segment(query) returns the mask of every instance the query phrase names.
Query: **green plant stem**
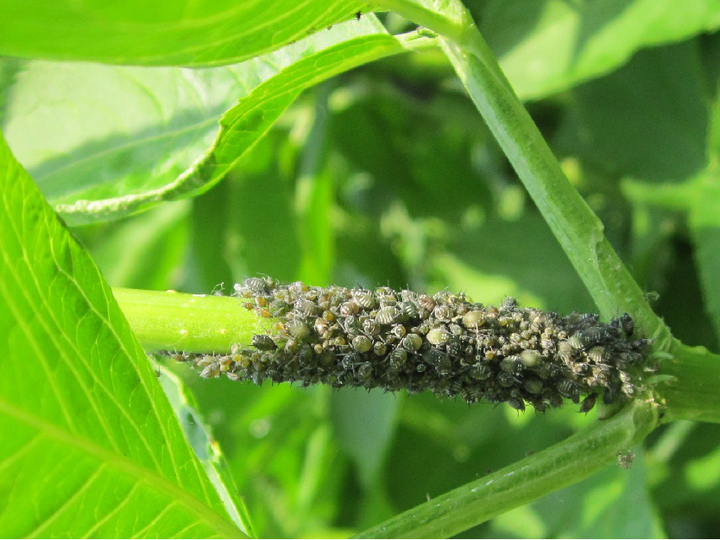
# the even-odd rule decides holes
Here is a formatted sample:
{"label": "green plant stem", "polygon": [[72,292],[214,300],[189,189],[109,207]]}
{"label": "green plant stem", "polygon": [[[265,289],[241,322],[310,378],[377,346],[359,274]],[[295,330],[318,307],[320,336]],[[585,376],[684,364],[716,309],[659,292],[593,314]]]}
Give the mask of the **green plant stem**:
{"label": "green plant stem", "polygon": [[234,344],[250,344],[253,335],[264,333],[270,328],[274,320],[261,318],[251,310],[245,309],[237,298],[211,295],[194,295],[169,291],[165,292],[115,288],[113,292],[133,331],[145,350],[150,351],[165,350],[198,353],[212,353],[225,354],[230,353]]}
{"label": "green plant stem", "polygon": [[560,443],[511,465],[418,506],[360,534],[357,538],[448,538],[505,512],[588,477],[617,459],[617,452],[629,450],[644,439],[657,424],[659,407],[651,402],[637,402],[627,407],[610,419],[598,422]]}
{"label": "green plant stem", "polygon": [[703,347],[689,347],[674,339],[669,352],[672,357],[663,362],[661,368],[662,375],[671,376],[670,380],[658,384],[655,389],[658,399],[665,402],[666,408],[662,421],[667,422],[679,419],[720,423],[720,355],[711,353]]}
{"label": "green plant stem", "polygon": [[650,307],[643,293],[603,234],[603,225],[568,180],[537,127],[518,98],[468,12],[459,1],[446,0],[443,7],[445,14],[436,13],[411,0],[386,0],[378,3],[442,35],[440,43],[473,101],[591,294],[604,317],[610,318],[624,311],[631,313],[643,331],[654,340],[656,349],[668,350],[672,339],[669,329]]}

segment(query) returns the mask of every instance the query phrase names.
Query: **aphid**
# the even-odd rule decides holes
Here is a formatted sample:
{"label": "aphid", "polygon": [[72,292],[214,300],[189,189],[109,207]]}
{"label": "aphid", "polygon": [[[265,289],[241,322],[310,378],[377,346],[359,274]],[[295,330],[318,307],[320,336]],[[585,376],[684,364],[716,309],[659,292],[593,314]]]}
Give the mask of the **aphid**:
{"label": "aphid", "polygon": [[450,334],[445,328],[441,327],[437,327],[432,329],[427,333],[426,338],[428,342],[432,345],[439,346],[444,345],[448,342],[450,338]]}
{"label": "aphid", "polygon": [[543,387],[543,381],[540,379],[532,377],[526,378],[523,382],[523,386],[529,393],[538,395],[542,393]]}
{"label": "aphid", "polygon": [[400,349],[396,349],[392,351],[388,357],[390,364],[396,367],[400,367],[404,365],[407,360],[407,351]]}
{"label": "aphid", "polygon": [[430,295],[422,294],[417,299],[417,303],[419,307],[430,312],[434,310],[436,303],[434,299]]}
{"label": "aphid", "polygon": [[511,374],[502,370],[498,375],[496,379],[499,384],[504,387],[509,387],[514,386],[515,382],[515,377]]}
{"label": "aphid", "polygon": [[557,389],[560,394],[572,400],[573,402],[577,403],[579,398],[579,390],[577,386],[572,380],[564,379],[557,384]]}
{"label": "aphid", "polygon": [[447,322],[451,320],[454,315],[452,308],[446,305],[437,305],[433,311],[433,315],[436,319],[440,321]]}
{"label": "aphid", "polygon": [[416,304],[411,301],[405,301],[399,302],[398,306],[401,311],[402,315],[409,318],[414,318],[418,317],[418,308]]}
{"label": "aphid", "polygon": [[541,356],[539,352],[535,350],[523,350],[520,355],[520,362],[525,366],[529,367],[533,367],[537,365],[541,361]]}
{"label": "aphid", "polygon": [[632,467],[635,457],[634,451],[625,450],[625,451],[621,450],[616,453],[617,458],[617,462],[620,467],[624,469],[629,469]]}
{"label": "aphid", "polygon": [[406,335],[407,331],[406,327],[404,325],[400,324],[395,324],[391,329],[391,334],[396,337],[396,338],[401,339]]}
{"label": "aphid", "polygon": [[369,382],[373,377],[373,368],[372,363],[368,362],[364,362],[359,366],[358,371],[358,379],[363,382]]}
{"label": "aphid", "polygon": [[307,337],[310,333],[310,329],[307,324],[300,320],[292,320],[288,325],[288,332],[295,337],[299,339],[303,339]]}
{"label": "aphid", "polygon": [[359,311],[359,305],[353,301],[343,303],[340,307],[340,314],[346,317],[356,315]]}
{"label": "aphid", "polygon": [[220,368],[217,363],[213,363],[208,365],[204,368],[200,374],[200,377],[205,378],[215,378],[219,376],[220,372]]}
{"label": "aphid", "polygon": [[580,409],[580,413],[586,413],[590,411],[595,405],[597,398],[597,394],[594,393],[589,395],[582,401]]}
{"label": "aphid", "polygon": [[500,363],[500,369],[516,377],[521,376],[525,368],[525,367],[519,356],[512,356],[502,360]]}
{"label": "aphid", "polygon": [[397,318],[399,313],[398,309],[393,306],[387,306],[379,309],[375,318],[376,322],[381,325],[387,325],[391,324],[395,322]]}
{"label": "aphid", "polygon": [[253,293],[259,295],[268,293],[268,284],[264,279],[255,277],[244,279],[243,286]]}
{"label": "aphid", "polygon": [[602,346],[595,346],[590,349],[587,354],[589,359],[594,363],[599,364],[603,362],[604,358],[604,354],[605,350]]}
{"label": "aphid", "polygon": [[619,317],[620,328],[624,332],[627,337],[631,337],[634,332],[634,321],[628,313],[625,313]]}
{"label": "aphid", "polygon": [[525,411],[525,408],[526,409],[524,400],[522,398],[510,397],[507,402],[510,406],[519,411]]}
{"label": "aphid", "polygon": [[373,348],[373,344],[371,339],[363,335],[355,337],[352,341],[352,345],[355,350],[361,353],[368,352]]}
{"label": "aphid", "polygon": [[318,315],[319,311],[318,306],[311,301],[301,298],[296,301],[294,310],[302,316],[307,317]]}
{"label": "aphid", "polygon": [[373,336],[379,333],[381,328],[379,323],[373,319],[365,319],[362,324],[362,328],[365,333],[371,336]]}
{"label": "aphid", "polygon": [[251,342],[252,346],[260,350],[268,351],[277,349],[277,346],[271,337],[267,335],[262,334],[258,334],[253,336]]}
{"label": "aphid", "polygon": [[468,311],[463,317],[462,320],[463,325],[467,328],[477,328],[484,325],[485,321],[485,316],[483,312],[478,310]]}
{"label": "aphid", "polygon": [[360,21],[362,16],[362,12],[361,11],[357,11],[355,14],[355,19],[358,21]]}
{"label": "aphid", "polygon": [[419,335],[412,333],[406,335],[403,339],[401,343],[404,348],[409,351],[413,352],[418,350],[421,348],[423,341]]}
{"label": "aphid", "polygon": [[492,371],[487,365],[478,363],[473,366],[468,372],[469,376],[477,380],[485,380],[491,377]]}
{"label": "aphid", "polygon": [[355,302],[361,307],[365,309],[371,309],[375,307],[376,303],[375,298],[371,291],[362,290],[355,292],[354,296]]}
{"label": "aphid", "polygon": [[375,355],[379,356],[383,356],[386,354],[387,348],[386,344],[380,341],[378,341],[373,344],[373,351]]}

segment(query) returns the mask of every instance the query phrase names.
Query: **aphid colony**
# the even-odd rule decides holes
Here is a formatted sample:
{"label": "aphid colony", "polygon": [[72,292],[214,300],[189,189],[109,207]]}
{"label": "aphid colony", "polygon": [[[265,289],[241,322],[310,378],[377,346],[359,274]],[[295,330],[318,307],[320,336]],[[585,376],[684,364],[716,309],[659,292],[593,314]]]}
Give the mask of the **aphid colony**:
{"label": "aphid colony", "polygon": [[261,384],[266,378],[274,382],[299,382],[304,386],[321,382],[336,387],[350,386],[379,387],[391,391],[404,389],[412,393],[428,390],[443,396],[459,396],[470,404],[483,400],[495,403],[505,402],[522,411],[528,402],[538,410],[561,406],[565,397],[578,404],[583,397],[581,412],[590,411],[601,393],[605,404],[630,398],[637,391],[632,376],[646,357],[647,339],[633,339],[634,323],[627,313],[606,324],[600,323],[597,315],[575,313],[562,318],[556,313],[521,307],[510,297],[501,306],[493,307],[471,302],[465,295],[443,291],[432,296],[407,290],[397,291],[384,286],[373,290],[336,287],[310,287],[300,282],[282,285],[269,278],[248,278],[234,290],[243,307],[273,321],[267,334],[254,335],[251,346],[237,346],[231,355],[174,355],[178,360],[190,360],[203,377],[216,377],[223,373],[233,380],[246,379]]}

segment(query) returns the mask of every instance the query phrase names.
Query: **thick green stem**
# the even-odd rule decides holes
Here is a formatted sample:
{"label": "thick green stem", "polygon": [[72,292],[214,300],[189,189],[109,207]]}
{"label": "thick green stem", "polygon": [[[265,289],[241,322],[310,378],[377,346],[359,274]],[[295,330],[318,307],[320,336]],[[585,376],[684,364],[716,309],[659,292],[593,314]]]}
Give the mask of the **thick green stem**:
{"label": "thick green stem", "polygon": [[689,347],[674,339],[670,351],[671,358],[662,362],[661,374],[670,379],[658,384],[655,388],[657,394],[667,407],[662,420],[666,422],[680,419],[720,423],[720,355],[711,353],[703,347]]}
{"label": "thick green stem", "polygon": [[274,320],[259,317],[253,310],[245,309],[237,298],[211,295],[195,295],[180,293],[173,291],[152,291],[115,288],[113,292],[131,327],[141,344],[148,351],[165,350],[195,353],[207,353],[228,354],[235,343],[250,344],[253,335],[265,333],[271,326]]}
{"label": "thick green stem", "polygon": [[414,508],[362,533],[358,538],[448,538],[505,512],[588,477],[616,460],[618,452],[627,451],[643,440],[658,423],[658,407],[651,402],[633,403],[611,419],[598,422],[564,441],[501,470],[470,483]]}

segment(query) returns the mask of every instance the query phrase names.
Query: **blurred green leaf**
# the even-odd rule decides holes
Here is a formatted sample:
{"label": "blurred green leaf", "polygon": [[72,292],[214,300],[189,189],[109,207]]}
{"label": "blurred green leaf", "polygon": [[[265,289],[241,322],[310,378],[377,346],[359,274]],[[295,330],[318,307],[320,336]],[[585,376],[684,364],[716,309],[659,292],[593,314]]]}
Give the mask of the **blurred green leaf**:
{"label": "blurred green leaf", "polygon": [[368,393],[362,389],[353,389],[333,394],[331,404],[331,417],[335,433],[339,444],[358,466],[360,479],[367,489],[379,483],[381,468],[392,437],[398,401],[397,396],[377,390]]}
{"label": "blurred green leaf", "polygon": [[484,3],[469,1],[468,6],[473,10],[483,33],[518,95],[523,99],[538,99],[567,89],[591,78],[600,76],[625,64],[635,52],[644,47],[676,42],[720,27],[720,5],[714,0],[687,0],[680,3],[673,0],[590,0],[582,2],[568,2],[564,0],[548,0],[528,2],[524,0],[490,0]]}
{"label": "blurred green leaf", "polygon": [[[433,260],[434,273],[439,284],[445,283],[454,290],[464,289],[476,301],[489,304],[498,304],[507,296],[516,296],[521,303],[564,313],[575,311],[591,312],[595,309],[591,298],[544,221],[535,211],[528,211],[515,221],[509,221],[498,218],[488,219],[483,226],[463,231],[450,244],[446,253],[437,253]],[[540,260],[543,270],[538,271]]]}
{"label": "blurred green leaf", "polygon": [[29,62],[8,89],[10,104],[4,114],[4,127],[13,150],[33,175],[52,204],[71,224],[110,219],[168,200],[204,191],[221,179],[264,134],[303,89],[339,73],[375,59],[405,51],[402,41],[387,34],[374,17],[366,17],[322,32],[272,54],[235,66],[207,69],[114,67],[89,64],[55,64],[41,61]]}
{"label": "blurred green leaf", "polygon": [[0,530],[4,536],[151,536],[174,537],[236,536],[243,533],[231,521],[221,501],[183,435],[153,371],[92,260],[52,212],[28,176],[12,156],[4,141],[0,138],[0,190],[4,210],[0,214],[0,255],[0,344],[3,360],[0,364],[0,450],[0,498]]}
{"label": "blurred green leaf", "polygon": [[303,38],[307,35],[354,16],[357,11],[367,8],[362,2],[347,0],[290,2],[286,0],[275,0],[261,4],[203,0],[188,5],[164,0],[150,4],[135,0],[119,3],[95,1],[79,4],[47,3],[37,0],[18,2],[5,0],[0,5],[0,54],[8,56],[32,57],[60,60],[77,60],[129,65],[206,67],[240,62]]}
{"label": "blurred green leaf", "polygon": [[576,141],[575,148],[586,160],[613,174],[656,183],[663,181],[680,182],[701,172],[707,163],[706,151],[710,120],[706,103],[704,74],[701,69],[699,43],[693,41],[639,52],[626,66],[617,72],[577,88],[573,93],[577,100],[578,131],[568,135]]}

